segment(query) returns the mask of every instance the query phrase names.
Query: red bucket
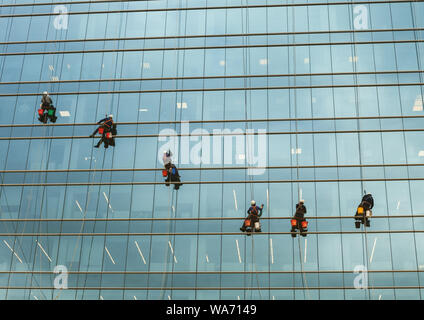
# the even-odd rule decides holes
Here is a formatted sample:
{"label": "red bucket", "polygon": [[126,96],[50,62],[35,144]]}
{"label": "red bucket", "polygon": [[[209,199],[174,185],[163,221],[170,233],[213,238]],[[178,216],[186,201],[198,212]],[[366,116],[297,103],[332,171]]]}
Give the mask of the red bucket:
{"label": "red bucket", "polygon": [[108,139],[112,138],[112,134],[109,132],[106,133],[106,138]]}
{"label": "red bucket", "polygon": [[302,221],[301,225],[303,229],[306,229],[308,226],[308,222],[306,221]]}
{"label": "red bucket", "polygon": [[98,129],[99,134],[103,134],[104,130],[104,128],[99,128],[99,131]]}
{"label": "red bucket", "polygon": [[167,170],[162,170],[162,173],[163,177],[166,177],[168,174]]}
{"label": "red bucket", "polygon": [[38,113],[40,116],[43,115],[44,111],[43,109],[38,109]]}
{"label": "red bucket", "polygon": [[294,228],[297,224],[297,223],[296,219],[291,219],[291,224]]}
{"label": "red bucket", "polygon": [[245,225],[245,227],[250,227],[251,223],[250,219],[246,219],[244,223]]}

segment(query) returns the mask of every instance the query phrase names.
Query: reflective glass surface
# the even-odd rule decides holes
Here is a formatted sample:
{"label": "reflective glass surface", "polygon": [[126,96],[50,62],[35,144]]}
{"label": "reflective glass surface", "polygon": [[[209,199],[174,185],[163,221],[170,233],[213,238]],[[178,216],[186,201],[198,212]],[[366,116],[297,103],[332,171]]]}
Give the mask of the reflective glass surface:
{"label": "reflective glass surface", "polygon": [[[424,2],[408,1],[365,2],[306,0],[177,0],[138,1],[0,0],[0,299],[268,299],[422,299],[424,275],[424,128],[423,98],[424,32]],[[100,136],[89,138],[98,121],[111,113],[117,125],[116,146],[93,148]],[[240,231],[252,198],[264,206],[260,232],[249,235]],[[178,191],[164,184],[162,154],[170,148],[183,184]],[[355,227],[354,215],[365,191],[374,195],[374,206],[370,226]],[[43,91],[48,91],[57,110],[57,123],[40,124],[37,113]],[[300,200],[305,200],[308,235],[292,237],[290,221]]]}

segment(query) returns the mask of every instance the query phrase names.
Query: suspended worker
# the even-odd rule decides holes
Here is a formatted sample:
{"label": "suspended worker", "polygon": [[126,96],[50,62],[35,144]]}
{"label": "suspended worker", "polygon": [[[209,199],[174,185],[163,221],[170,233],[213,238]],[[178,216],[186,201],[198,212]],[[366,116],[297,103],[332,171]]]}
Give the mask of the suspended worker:
{"label": "suspended worker", "polygon": [[113,115],[111,114],[96,123],[101,125],[90,135],[90,137],[94,137],[96,133],[102,134],[101,138],[98,143],[93,147],[98,148],[99,148],[102,143],[104,142],[104,146],[106,149],[110,145],[114,147],[115,143],[114,136],[117,134],[116,125],[113,120]]}
{"label": "suspended worker", "polygon": [[249,233],[253,231],[257,232],[261,232],[261,227],[259,219],[262,216],[263,210],[264,205],[262,203],[261,207],[256,206],[256,204],[255,200],[251,200],[251,207],[249,208],[247,212],[248,216],[247,217],[244,221],[243,226],[239,229],[243,232],[247,232]]}
{"label": "suspended worker", "polygon": [[40,108],[38,111],[39,116],[38,120],[41,122],[46,123],[49,118],[51,122],[54,123],[56,122],[57,118],[55,114],[56,113],[56,109],[53,105],[53,104],[52,100],[47,91],[44,91],[43,94],[41,101]]}
{"label": "suspended worker", "polygon": [[305,213],[307,212],[306,207],[304,204],[304,200],[300,200],[296,205],[296,209],[294,217],[291,220],[291,224],[292,228],[291,229],[291,233],[292,237],[296,237],[296,231],[299,230],[302,236],[306,236],[307,229],[308,223],[304,217]]}
{"label": "suspended worker", "polygon": [[364,192],[365,194],[363,197],[361,202],[357,209],[355,216],[355,226],[356,228],[360,228],[360,223],[364,224],[368,227],[370,227],[370,219],[372,215],[372,209],[374,205],[374,200],[371,194],[366,194],[368,193]]}
{"label": "suspended worker", "polygon": [[180,176],[176,167],[172,162],[172,153],[169,149],[168,151],[164,151],[163,157],[163,161],[165,169],[163,171],[163,176],[166,177],[165,182],[166,182],[166,186],[169,186],[171,182],[172,183],[174,184],[174,189],[177,191],[182,184],[180,178]]}

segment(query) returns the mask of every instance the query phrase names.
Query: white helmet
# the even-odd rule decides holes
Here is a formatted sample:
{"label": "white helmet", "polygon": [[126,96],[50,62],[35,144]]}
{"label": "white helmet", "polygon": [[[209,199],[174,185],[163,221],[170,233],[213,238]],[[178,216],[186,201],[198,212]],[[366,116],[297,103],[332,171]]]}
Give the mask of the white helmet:
{"label": "white helmet", "polygon": [[45,91],[44,90],[43,95],[48,95],[48,93],[49,92]]}
{"label": "white helmet", "polygon": [[113,114],[109,114],[109,118],[113,118]]}
{"label": "white helmet", "polygon": [[252,200],[251,203],[252,206],[255,206],[256,204],[255,200]]}

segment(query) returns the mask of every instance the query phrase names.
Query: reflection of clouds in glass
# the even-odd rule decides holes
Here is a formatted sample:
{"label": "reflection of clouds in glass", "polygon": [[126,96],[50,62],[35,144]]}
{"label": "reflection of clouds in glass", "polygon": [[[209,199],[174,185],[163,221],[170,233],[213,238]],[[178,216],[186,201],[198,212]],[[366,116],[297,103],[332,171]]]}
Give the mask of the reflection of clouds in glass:
{"label": "reflection of clouds in glass", "polygon": [[349,62],[357,62],[358,60],[358,56],[352,56],[354,57],[350,56],[349,58]]}
{"label": "reflection of clouds in glass", "polygon": [[423,111],[423,102],[421,94],[420,96],[419,94],[415,100],[413,108],[413,111]]}

